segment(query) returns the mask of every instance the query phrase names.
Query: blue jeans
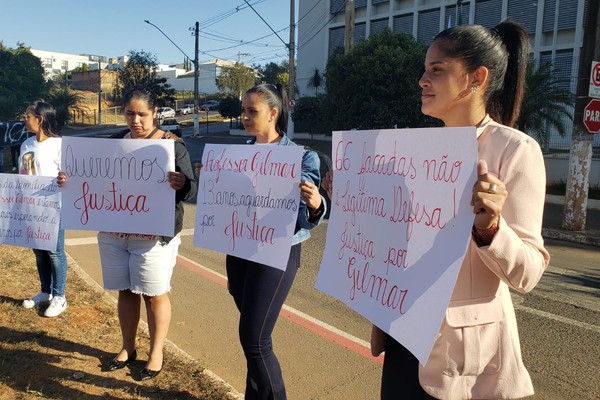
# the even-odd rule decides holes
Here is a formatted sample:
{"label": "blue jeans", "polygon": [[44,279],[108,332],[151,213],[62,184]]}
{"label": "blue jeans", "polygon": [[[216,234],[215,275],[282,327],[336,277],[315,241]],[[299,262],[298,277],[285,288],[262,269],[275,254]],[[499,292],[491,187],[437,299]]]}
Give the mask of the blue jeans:
{"label": "blue jeans", "polygon": [[56,251],[52,251],[33,249],[36,258],[36,262],[41,285],[41,291],[56,296],[64,296],[67,276],[67,260],[64,247],[65,233],[64,229],[59,228]]}
{"label": "blue jeans", "polygon": [[226,257],[226,262],[229,290],[240,313],[239,330],[240,341],[247,361],[247,374],[245,396],[245,400],[264,400],[271,399],[282,400],[286,399],[285,387],[280,366],[272,348],[272,332],[284,302],[292,285],[299,265],[301,245],[292,245],[286,271],[281,270],[230,255]]}

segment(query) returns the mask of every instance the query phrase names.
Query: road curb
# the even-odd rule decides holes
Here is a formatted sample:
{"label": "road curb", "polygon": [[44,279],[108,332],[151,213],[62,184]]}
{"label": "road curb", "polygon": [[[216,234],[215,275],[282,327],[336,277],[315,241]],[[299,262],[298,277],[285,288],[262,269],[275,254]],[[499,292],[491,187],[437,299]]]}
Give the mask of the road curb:
{"label": "road curb", "polygon": [[543,237],[547,239],[552,239],[593,246],[600,247],[600,234],[593,236],[589,234],[589,231],[569,231],[557,229],[547,228],[543,228],[542,233]]}

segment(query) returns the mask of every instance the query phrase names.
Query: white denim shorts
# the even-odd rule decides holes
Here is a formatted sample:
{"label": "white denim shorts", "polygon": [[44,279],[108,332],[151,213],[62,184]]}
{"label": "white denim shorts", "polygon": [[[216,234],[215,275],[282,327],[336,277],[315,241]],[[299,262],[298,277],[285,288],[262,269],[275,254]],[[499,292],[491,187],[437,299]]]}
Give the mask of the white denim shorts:
{"label": "white denim shorts", "polygon": [[150,296],[157,296],[167,293],[171,290],[170,281],[181,241],[179,236],[175,236],[168,244],[162,245],[159,239],[130,238],[104,232],[98,232],[98,241],[103,277],[103,285],[106,290],[130,290],[131,292]]}

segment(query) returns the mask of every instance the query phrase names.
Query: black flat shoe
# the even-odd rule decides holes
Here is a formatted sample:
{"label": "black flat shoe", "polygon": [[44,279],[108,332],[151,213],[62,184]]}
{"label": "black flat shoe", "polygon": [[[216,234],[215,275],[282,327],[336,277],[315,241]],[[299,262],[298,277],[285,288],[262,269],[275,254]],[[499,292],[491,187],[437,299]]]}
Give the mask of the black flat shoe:
{"label": "black flat shoe", "polygon": [[147,368],[143,368],[140,373],[140,380],[143,381],[155,378],[162,370],[162,366],[161,369],[157,370],[158,371],[151,370]]}
{"label": "black flat shoe", "polygon": [[109,361],[107,368],[108,371],[113,371],[124,368],[126,365],[136,360],[137,356],[137,352],[138,351],[134,350],[125,361],[122,361],[116,360],[116,357]]}

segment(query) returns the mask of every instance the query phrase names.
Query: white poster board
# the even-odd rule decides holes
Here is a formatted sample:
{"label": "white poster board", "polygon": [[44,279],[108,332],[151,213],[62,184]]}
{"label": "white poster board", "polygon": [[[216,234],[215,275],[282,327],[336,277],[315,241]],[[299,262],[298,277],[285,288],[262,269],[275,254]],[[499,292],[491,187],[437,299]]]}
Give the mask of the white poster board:
{"label": "white poster board", "polygon": [[332,159],[334,169],[333,196],[324,255],[315,287],[342,301],[388,333],[413,353],[422,364],[426,363],[446,310],[469,240],[473,217],[470,201],[476,174],[477,149],[475,128],[431,128],[394,130],[333,132]]}
{"label": "white poster board", "polygon": [[194,241],[195,246],[209,249],[233,255],[284,270],[286,268],[297,218],[300,199],[299,189],[303,148],[299,146],[257,145],[230,145],[208,144],[204,149],[202,161],[203,165],[199,180]]}
{"label": "white poster board", "polygon": [[175,212],[175,191],[168,185],[167,172],[175,170],[173,140],[163,139],[117,139],[64,137],[62,143],[62,158],[61,167],[67,176],[67,183],[62,187],[63,195],[63,206],[62,217],[66,228],[78,230],[92,230],[173,236]]}
{"label": "white poster board", "polygon": [[61,194],[56,183],[56,177],[51,177],[7,174],[1,173],[0,178],[0,243],[43,250],[55,251],[56,247],[60,220]]}

